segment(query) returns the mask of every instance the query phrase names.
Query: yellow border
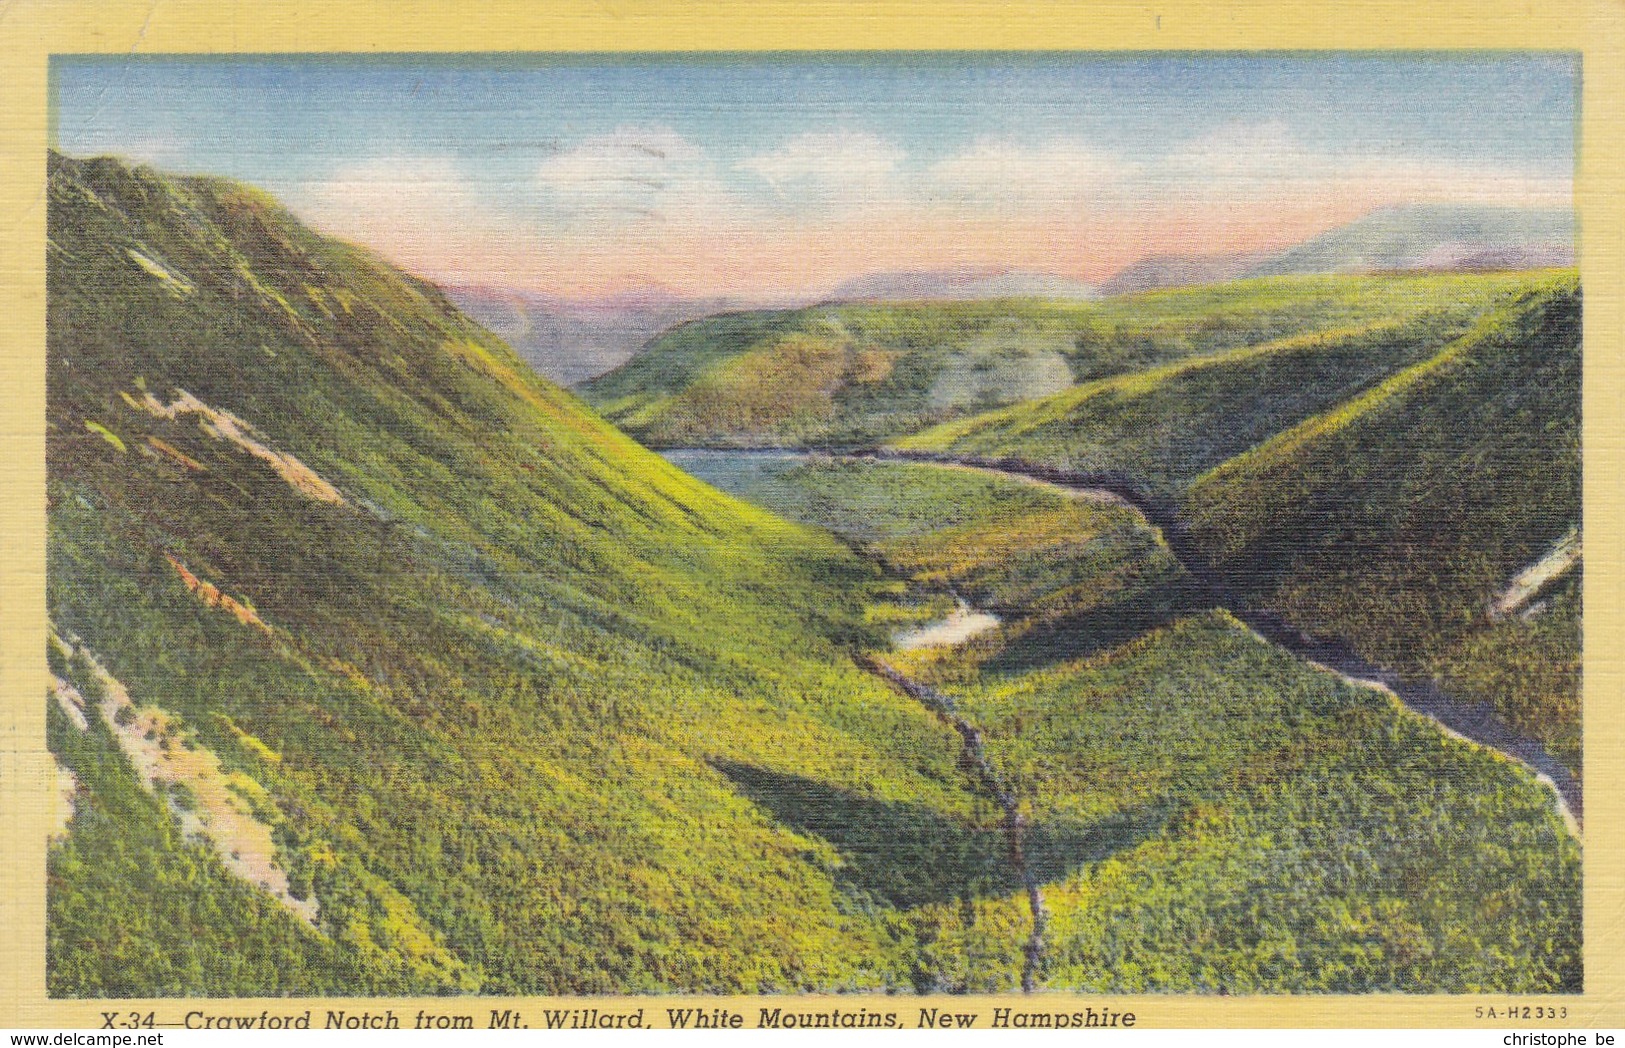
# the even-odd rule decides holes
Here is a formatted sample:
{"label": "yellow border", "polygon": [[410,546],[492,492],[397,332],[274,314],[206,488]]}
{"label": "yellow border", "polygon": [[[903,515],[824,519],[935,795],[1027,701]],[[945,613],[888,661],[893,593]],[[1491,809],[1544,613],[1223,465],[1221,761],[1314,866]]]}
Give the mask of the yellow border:
{"label": "yellow border", "polygon": [[[0,846],[0,1026],[97,1027],[107,1002],[49,1002],[44,997],[44,803],[54,769],[44,746],[44,294],[46,66],[51,53],[984,49],[1101,50],[1534,48],[1583,53],[1582,145],[1578,193],[1585,302],[1586,636],[1585,697],[1587,791],[1585,899],[1586,993],[1575,997],[1119,997],[1107,999],[1115,1011],[1134,1011],[1141,1027],[1625,1026],[1625,816],[1620,807],[1625,725],[1621,712],[1621,562],[1625,426],[1620,422],[1625,361],[1625,225],[1621,221],[1625,142],[1625,4],[1618,0],[1573,0],[1556,7],[1519,0],[1248,0],[1242,2],[1027,0],[937,2],[566,0],[562,2],[391,0],[249,2],[245,0],[0,0],[0,419],[0,810],[7,817]],[[910,1027],[923,1006],[978,1013],[985,1028],[995,1006],[1065,1011],[1104,999],[1045,994],[1039,998],[915,999],[873,997],[828,999],[828,1007],[893,1011]],[[481,1027],[492,1004],[538,1014],[547,999],[438,999],[370,1001],[410,1018],[420,1009],[473,1014]],[[1563,1019],[1479,1022],[1475,1006],[1564,1007]],[[234,1012],[298,1013],[309,1007],[319,1027],[329,1001],[234,1001]],[[662,999],[556,1000],[553,1006],[595,1005],[603,1010],[643,1009],[652,1022],[665,1017]],[[158,1022],[179,1022],[190,1007],[185,1001],[116,1001],[119,1011],[157,1012]],[[718,999],[753,1024],[760,1006],[784,1006],[789,998]]]}

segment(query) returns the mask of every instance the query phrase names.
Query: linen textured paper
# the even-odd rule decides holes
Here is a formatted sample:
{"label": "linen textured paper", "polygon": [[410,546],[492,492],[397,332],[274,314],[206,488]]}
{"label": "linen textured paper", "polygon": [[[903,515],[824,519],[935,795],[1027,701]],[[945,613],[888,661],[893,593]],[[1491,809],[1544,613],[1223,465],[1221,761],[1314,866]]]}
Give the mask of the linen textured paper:
{"label": "linen textured paper", "polygon": [[[1098,18],[1057,6],[1000,22],[975,7],[859,11],[524,16],[500,5],[441,36],[443,8],[405,25],[317,6],[238,14],[229,48],[216,15],[159,6],[126,28],[113,9],[41,5],[9,30],[19,54],[7,152],[32,188],[4,256],[26,279],[6,365],[20,377],[5,609],[12,798],[15,1024],[207,1028],[1119,1028],[1180,1025],[1612,1025],[1613,761],[1609,437],[1619,276],[1603,121],[1617,103],[1617,13],[1586,9],[1534,28],[1509,14],[1229,24],[1208,6]],[[806,31],[798,51],[760,49],[767,25]]]}

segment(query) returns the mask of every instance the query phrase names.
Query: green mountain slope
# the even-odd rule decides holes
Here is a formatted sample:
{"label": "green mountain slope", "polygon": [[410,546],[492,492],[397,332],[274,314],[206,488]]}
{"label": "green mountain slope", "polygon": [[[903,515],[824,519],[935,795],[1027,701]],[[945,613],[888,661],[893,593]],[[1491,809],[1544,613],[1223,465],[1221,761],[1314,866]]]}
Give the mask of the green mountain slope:
{"label": "green mountain slope", "polygon": [[[49,988],[60,996],[148,993],[729,991],[1010,986],[1019,916],[988,811],[957,768],[954,732],[852,665],[851,650],[876,638],[862,611],[876,570],[834,540],[724,496],[650,455],[523,367],[508,348],[462,318],[440,294],[358,249],[312,235],[262,194],[221,180],[169,178],[107,160],[50,159],[48,599],[54,634],[53,748],[73,782],[74,815],[51,853]],[[775,797],[824,797],[826,809],[867,812],[868,835],[820,836],[774,811]]]}
{"label": "green mountain slope", "polygon": [[1510,278],[1492,275],[1472,278],[1281,278],[1166,291],[1096,302],[1007,301],[873,305],[827,305],[802,310],[718,316],[683,325],[659,337],[621,368],[582,386],[580,392],[625,431],[654,446],[768,446],[785,443],[836,446],[873,443],[1005,405],[1051,396],[1078,396],[1096,380],[1296,336],[1400,323],[1442,334],[1461,329]]}
{"label": "green mountain slope", "polygon": [[1097,992],[1306,992],[1572,990],[1580,986],[1580,849],[1534,776],[1498,754],[1448,735],[1385,695],[1293,657],[1205,603],[1158,534],[1130,507],[976,472],[927,464],[772,457],[738,452],[673,452],[672,458],[730,491],[850,538],[908,587],[894,596],[907,610],[950,588],[1002,620],[958,646],[893,651],[879,657],[935,690],[974,729],[1029,826],[1022,846],[1049,915],[1038,966],[1043,986]]}
{"label": "green mountain slope", "polygon": [[1056,395],[942,425],[895,441],[900,448],[992,457],[1013,456],[1088,473],[1122,473],[1162,495],[1175,494],[1198,475],[1294,423],[1334,405],[1394,372],[1431,354],[1443,342],[1464,330],[1475,310],[1483,310],[1503,282],[1440,280],[1426,284],[1439,309],[1339,328],[1332,327],[1088,383]]}
{"label": "green mountain slope", "polygon": [[1579,571],[1569,569],[1544,588],[1545,608],[1529,603],[1517,614],[1496,614],[1497,599],[1520,573],[1578,528],[1580,517],[1580,304],[1577,282],[1571,274],[1543,281],[1432,356],[1342,405],[1287,430],[1197,479],[1185,499],[1194,540],[1255,599],[1281,608],[1291,620],[1353,641],[1363,652],[1417,676],[1437,676],[1466,694],[1488,699],[1512,723],[1544,739],[1575,769],[1579,768]]}
{"label": "green mountain slope", "polygon": [[[1349,641],[1360,653],[1416,679],[1440,678],[1462,697],[1490,702],[1505,721],[1545,742],[1575,772],[1579,761],[1579,546],[1561,546],[1578,528],[1579,298],[1571,270],[1513,273],[1266,278],[1069,305],[1014,302],[822,309],[718,318],[681,327],[585,392],[633,433],[656,445],[860,444],[879,437],[906,451],[1022,462],[1114,477],[1171,503],[1188,523],[1199,551],[1249,600],[1280,609],[1296,627]],[[1052,371],[1035,363],[1043,345],[1065,361],[1075,384],[1043,396],[1033,383]],[[851,379],[860,353],[890,362],[868,385]],[[1447,213],[1465,237],[1488,221]],[[815,343],[828,357],[823,371],[783,362],[813,360]],[[978,354],[1001,326],[1008,337],[1003,350]],[[931,399],[944,388],[974,391],[951,402]],[[1529,572],[1543,579],[1510,606]]]}
{"label": "green mountain slope", "polygon": [[1405,278],[1435,305],[1411,317],[1270,343],[1082,386],[1058,395],[934,428],[896,441],[900,447],[940,454],[1003,458],[1123,477],[1172,501],[1189,528],[1192,549],[1220,571],[1241,598],[1279,610],[1297,627],[1350,641],[1361,653],[1415,678],[1441,677],[1456,694],[1491,702],[1503,718],[1545,742],[1575,771],[1579,760],[1579,579],[1577,551],[1514,608],[1495,609],[1517,578],[1579,527],[1579,285],[1570,271],[1484,277]]}

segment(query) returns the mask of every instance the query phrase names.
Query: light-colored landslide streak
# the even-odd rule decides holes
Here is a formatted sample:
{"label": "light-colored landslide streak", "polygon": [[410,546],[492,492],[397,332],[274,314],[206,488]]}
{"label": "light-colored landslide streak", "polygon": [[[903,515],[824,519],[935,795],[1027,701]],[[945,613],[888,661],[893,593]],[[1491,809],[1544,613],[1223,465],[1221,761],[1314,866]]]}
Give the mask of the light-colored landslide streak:
{"label": "light-colored landslide streak", "polygon": [[880,658],[866,659],[866,667],[902,693],[929,708],[960,735],[965,758],[977,772],[982,787],[998,804],[1003,814],[1001,827],[1005,835],[1009,860],[1027,895],[1032,919],[1032,927],[1024,951],[1022,990],[1028,993],[1035,991],[1038,971],[1042,961],[1048,916],[1040,886],[1035,875],[1027,865],[1023,848],[1026,820],[1014,795],[1010,792],[985,752],[981,731],[958,714],[953,697],[911,679]]}
{"label": "light-colored landslide streak", "polygon": [[67,716],[72,724],[81,732],[88,730],[89,725],[85,714],[86,701],[81,693],[71,683],[52,675],[51,691],[59,706]]}
{"label": "light-colored landslide streak", "polygon": [[[125,687],[77,639],[51,637],[66,657],[77,653],[89,667],[102,696],[96,708],[145,787],[164,801],[188,837],[209,843],[227,869],[241,879],[263,889],[294,914],[315,927],[319,908],[314,896],[300,901],[291,895],[286,874],[276,860],[272,827],[256,815],[255,808],[272,809],[273,803],[259,783],[243,773],[227,771],[213,752],[196,743],[173,717],[155,706],[136,704]],[[54,693],[81,731],[89,726],[85,716],[90,710],[79,690],[59,678],[53,681]]]}
{"label": "light-colored landslide streak", "polygon": [[[79,782],[73,772],[61,764],[59,757],[56,762],[56,789],[51,799],[54,806],[52,840],[66,836],[77,805]],[[86,701],[81,693],[70,683],[52,674],[50,693],[71,723],[78,731],[83,732],[90,728],[86,713]]]}
{"label": "light-colored landslide streak", "polygon": [[1570,529],[1546,554],[1520,572],[1490,605],[1489,614],[1492,619],[1499,619],[1524,609],[1541,590],[1576,567],[1581,559],[1581,544],[1578,529]]}
{"label": "light-colored landslide streak", "polygon": [[254,426],[231,412],[208,405],[186,390],[180,389],[172,403],[165,404],[146,390],[140,400],[121,390],[121,395],[128,405],[158,418],[173,421],[185,415],[196,415],[204,432],[214,439],[226,442],[263,462],[294,490],[311,499],[336,504],[344,504],[345,500],[337,488],[292,454],[272,448],[264,443],[263,436]]}

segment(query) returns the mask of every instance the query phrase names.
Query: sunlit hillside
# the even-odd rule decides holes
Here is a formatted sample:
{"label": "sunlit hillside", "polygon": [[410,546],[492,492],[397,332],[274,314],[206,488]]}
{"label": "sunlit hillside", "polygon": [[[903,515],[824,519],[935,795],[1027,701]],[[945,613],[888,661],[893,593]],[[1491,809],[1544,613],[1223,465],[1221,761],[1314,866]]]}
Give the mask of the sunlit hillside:
{"label": "sunlit hillside", "polygon": [[[50,988],[63,995],[403,991],[566,992],[929,988],[962,980],[967,941],[1013,919],[988,812],[957,769],[953,732],[853,664],[849,652],[874,634],[861,609],[876,571],[834,540],[724,496],[647,453],[532,373],[436,292],[360,250],[311,235],[261,193],[225,181],[172,179],[114,162],[52,158],[50,190],[49,599],[56,684],[51,735],[72,795],[72,817],[50,855]],[[776,820],[752,798],[791,782],[908,828],[858,858]],[[1010,986],[1008,968],[977,973],[985,989]]]}

